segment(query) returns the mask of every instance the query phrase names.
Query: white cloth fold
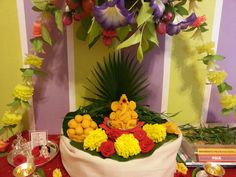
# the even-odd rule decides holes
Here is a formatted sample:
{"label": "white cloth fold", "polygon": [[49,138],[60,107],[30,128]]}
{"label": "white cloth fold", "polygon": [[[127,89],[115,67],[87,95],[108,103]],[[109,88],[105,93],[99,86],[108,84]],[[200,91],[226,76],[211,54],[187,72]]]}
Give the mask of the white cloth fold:
{"label": "white cloth fold", "polygon": [[60,150],[61,154],[62,162],[69,175],[72,177],[173,177],[174,175],[176,164],[176,156],[182,141],[182,136],[175,140],[171,142],[166,143],[159,148],[151,155],[149,157],[131,160],[126,162],[119,162],[108,158],[104,159],[90,154],[80,150],[70,145],[70,141],[66,136],[61,136],[60,143]]}

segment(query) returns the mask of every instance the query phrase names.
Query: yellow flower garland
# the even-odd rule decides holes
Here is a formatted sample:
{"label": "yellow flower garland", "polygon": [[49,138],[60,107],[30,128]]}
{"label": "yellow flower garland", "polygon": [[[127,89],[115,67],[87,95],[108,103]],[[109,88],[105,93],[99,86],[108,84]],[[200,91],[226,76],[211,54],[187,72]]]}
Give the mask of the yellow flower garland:
{"label": "yellow flower garland", "polygon": [[13,95],[17,98],[21,99],[19,100],[27,101],[33,96],[33,92],[34,90],[32,86],[25,85],[21,84],[18,84],[15,88]]}
{"label": "yellow flower garland", "polygon": [[3,116],[1,120],[0,121],[0,125],[5,127],[8,126],[17,125],[22,119],[22,115],[20,114],[13,113],[9,111],[6,111]]}
{"label": "yellow flower garland", "polygon": [[26,55],[24,64],[26,65],[30,65],[36,67],[37,68],[41,68],[41,66],[43,62],[43,58],[37,57],[39,56],[31,55]]}
{"label": "yellow flower garland", "polygon": [[223,83],[227,75],[228,74],[224,71],[209,71],[208,74],[208,76],[207,76],[210,83],[212,84],[219,85]]}

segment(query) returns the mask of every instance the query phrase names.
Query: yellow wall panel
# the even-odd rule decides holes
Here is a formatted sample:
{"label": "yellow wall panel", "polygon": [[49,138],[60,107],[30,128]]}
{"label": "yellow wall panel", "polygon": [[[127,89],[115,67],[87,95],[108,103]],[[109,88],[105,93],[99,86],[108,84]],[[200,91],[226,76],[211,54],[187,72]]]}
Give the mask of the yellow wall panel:
{"label": "yellow wall panel", "polygon": [[204,96],[204,92],[206,81],[206,70],[205,66],[199,59],[196,52],[196,47],[204,43],[202,42],[207,42],[211,41],[212,30],[214,14],[215,1],[204,1],[199,4],[199,8],[196,12],[197,16],[206,15],[209,31],[203,34],[204,41],[198,40],[189,39],[192,34],[182,32],[180,35],[173,37],[173,43],[171,60],[170,79],[170,85],[168,105],[168,112],[172,113],[179,112],[181,113],[172,119],[179,124],[186,123],[199,123],[201,118],[202,106]]}
{"label": "yellow wall panel", "polygon": [[1,63],[0,76],[0,112],[0,116],[2,116],[4,112],[7,108],[6,104],[7,104],[13,100],[12,93],[16,84],[20,83],[21,79],[21,74],[18,68],[22,67],[22,59],[20,41],[20,37],[18,24],[17,11],[17,7],[16,0],[12,1],[6,0],[0,0],[0,22],[1,20],[0,27],[0,58]]}

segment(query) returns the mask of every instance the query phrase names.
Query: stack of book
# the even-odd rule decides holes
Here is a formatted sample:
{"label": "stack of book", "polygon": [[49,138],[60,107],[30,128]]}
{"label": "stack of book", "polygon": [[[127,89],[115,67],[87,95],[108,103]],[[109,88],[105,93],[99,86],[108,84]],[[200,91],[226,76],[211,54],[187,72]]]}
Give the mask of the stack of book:
{"label": "stack of book", "polygon": [[182,143],[182,148],[185,154],[189,157],[194,161],[199,162],[236,162],[236,145],[212,145],[200,143],[193,143],[195,144],[188,142],[185,138]]}

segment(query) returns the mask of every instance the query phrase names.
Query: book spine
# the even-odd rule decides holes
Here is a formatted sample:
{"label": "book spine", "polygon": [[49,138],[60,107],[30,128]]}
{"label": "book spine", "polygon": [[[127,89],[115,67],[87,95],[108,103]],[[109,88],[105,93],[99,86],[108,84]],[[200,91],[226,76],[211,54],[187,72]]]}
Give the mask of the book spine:
{"label": "book spine", "polygon": [[205,162],[209,161],[214,162],[236,162],[236,155],[215,155],[210,154],[206,155],[197,155],[197,158],[199,162]]}
{"label": "book spine", "polygon": [[197,149],[197,154],[208,154],[206,153],[210,154],[208,153],[215,154],[235,154],[236,156],[236,148],[202,148],[200,149],[201,148]]}

